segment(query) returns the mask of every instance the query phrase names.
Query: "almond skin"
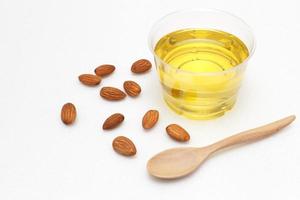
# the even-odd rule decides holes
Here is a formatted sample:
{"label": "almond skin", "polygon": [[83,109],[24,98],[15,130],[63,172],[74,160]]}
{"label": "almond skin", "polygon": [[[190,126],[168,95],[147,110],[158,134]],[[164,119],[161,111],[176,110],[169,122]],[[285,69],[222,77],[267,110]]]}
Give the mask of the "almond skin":
{"label": "almond skin", "polygon": [[94,71],[97,76],[103,77],[109,75],[114,72],[115,68],[115,66],[113,65],[107,64],[103,64],[105,65],[101,65],[97,67]]}
{"label": "almond skin", "polygon": [[126,156],[132,156],[136,154],[136,148],[134,144],[129,138],[122,136],[117,136],[113,141],[112,146],[115,151],[120,154]]}
{"label": "almond skin", "polygon": [[150,70],[152,66],[151,62],[149,60],[145,59],[142,59],[138,60],[132,64],[131,71],[134,73],[139,74],[144,73]]}
{"label": "almond skin", "polygon": [[79,76],[79,81],[83,84],[89,86],[94,86],[100,84],[101,80],[101,77],[91,74],[83,74]]}
{"label": "almond skin", "polygon": [[107,118],[103,124],[102,128],[104,129],[102,130],[107,130],[112,129],[116,127],[124,121],[124,116],[120,113],[116,113]]}
{"label": "almond skin", "polygon": [[136,82],[132,81],[125,81],[123,85],[123,87],[126,92],[129,96],[134,97],[138,96],[141,92],[141,88]]}
{"label": "almond skin", "polygon": [[169,136],[174,139],[181,142],[185,142],[190,140],[190,136],[187,131],[180,126],[176,124],[171,124],[166,127],[166,131]]}
{"label": "almond skin", "polygon": [[100,96],[107,100],[114,101],[116,101],[124,99],[126,96],[126,94],[124,92],[117,88],[113,87],[103,87],[100,91]]}
{"label": "almond skin", "polygon": [[64,104],[61,110],[61,119],[64,124],[69,125],[73,123],[75,121],[77,113],[76,110],[75,106],[71,103],[68,103]]}
{"label": "almond skin", "polygon": [[156,110],[150,110],[146,112],[144,116],[142,121],[142,125],[144,129],[149,129],[153,127],[157,122],[159,117],[159,112]]}

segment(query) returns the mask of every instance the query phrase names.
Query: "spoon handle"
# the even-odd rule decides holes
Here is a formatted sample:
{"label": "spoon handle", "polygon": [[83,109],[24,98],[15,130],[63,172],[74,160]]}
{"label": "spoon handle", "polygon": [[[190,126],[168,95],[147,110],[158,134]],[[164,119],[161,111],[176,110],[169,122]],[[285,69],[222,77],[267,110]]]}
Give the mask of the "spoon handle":
{"label": "spoon handle", "polygon": [[291,123],[296,119],[295,115],[292,115],[274,122],[263,126],[245,131],[229,137],[222,140],[213,144],[208,146],[209,149],[210,147],[211,152],[214,152],[221,149],[234,145],[249,142],[251,142],[262,139],[276,133],[277,132]]}

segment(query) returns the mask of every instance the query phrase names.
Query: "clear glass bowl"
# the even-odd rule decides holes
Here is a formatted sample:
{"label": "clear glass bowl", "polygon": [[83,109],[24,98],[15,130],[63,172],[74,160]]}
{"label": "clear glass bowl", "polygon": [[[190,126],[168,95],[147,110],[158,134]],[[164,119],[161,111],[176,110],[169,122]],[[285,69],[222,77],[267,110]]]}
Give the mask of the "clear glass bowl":
{"label": "clear glass bowl", "polygon": [[[201,10],[187,10],[174,12],[165,16],[156,22],[152,28],[149,35],[149,47],[154,56],[156,66],[159,77],[163,87],[163,96],[165,101],[170,108],[177,113],[192,119],[212,119],[224,115],[224,113],[232,108],[236,101],[239,88],[241,84],[242,78],[248,62],[255,50],[255,40],[252,32],[248,25],[241,19],[229,13],[219,10],[203,9]],[[247,47],[249,54],[247,58],[237,65],[229,69],[223,71],[209,72],[193,72],[177,68],[165,62],[163,58],[156,54],[155,49],[157,42],[166,35],[172,32],[186,29],[197,29],[220,30],[232,34],[240,39]]]}

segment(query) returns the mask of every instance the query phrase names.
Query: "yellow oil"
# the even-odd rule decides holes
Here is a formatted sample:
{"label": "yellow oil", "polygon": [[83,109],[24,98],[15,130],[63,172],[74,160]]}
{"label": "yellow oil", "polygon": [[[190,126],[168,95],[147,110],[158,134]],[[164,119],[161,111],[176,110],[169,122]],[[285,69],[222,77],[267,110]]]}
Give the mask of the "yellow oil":
{"label": "yellow oil", "polygon": [[236,94],[240,85],[244,67],[240,67],[236,70],[230,70],[243,62],[249,56],[249,52],[245,44],[237,37],[229,33],[217,30],[199,29],[183,29],[167,34],[158,41],[155,47],[156,61],[158,68],[160,78],[164,91],[164,97],[168,105],[175,111],[190,118],[199,119],[208,119],[223,115],[227,110],[231,109],[235,102],[236,98]]}

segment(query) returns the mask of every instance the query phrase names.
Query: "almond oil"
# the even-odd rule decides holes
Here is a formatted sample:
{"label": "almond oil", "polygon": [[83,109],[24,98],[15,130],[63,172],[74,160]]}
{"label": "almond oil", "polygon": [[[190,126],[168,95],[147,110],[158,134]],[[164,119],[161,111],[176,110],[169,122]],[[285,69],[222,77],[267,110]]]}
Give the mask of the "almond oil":
{"label": "almond oil", "polygon": [[245,44],[239,38],[232,34],[220,30],[198,29],[185,29],[170,33],[164,36],[156,43],[155,48],[156,61],[160,78],[164,91],[164,97],[168,105],[175,111],[190,118],[199,119],[208,119],[217,117],[223,115],[226,111],[231,109],[235,102],[237,92],[239,88],[244,68],[240,67],[250,54]]}

